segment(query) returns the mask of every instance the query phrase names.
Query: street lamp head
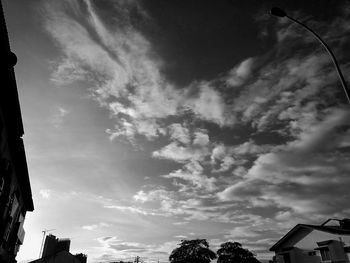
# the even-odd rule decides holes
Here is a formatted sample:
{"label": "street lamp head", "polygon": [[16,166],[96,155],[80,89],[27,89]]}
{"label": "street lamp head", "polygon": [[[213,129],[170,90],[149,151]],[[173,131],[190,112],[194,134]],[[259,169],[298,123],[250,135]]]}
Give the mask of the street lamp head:
{"label": "street lamp head", "polygon": [[272,7],[274,8],[271,8],[270,13],[272,15],[280,17],[285,17],[287,14],[281,9],[276,7]]}

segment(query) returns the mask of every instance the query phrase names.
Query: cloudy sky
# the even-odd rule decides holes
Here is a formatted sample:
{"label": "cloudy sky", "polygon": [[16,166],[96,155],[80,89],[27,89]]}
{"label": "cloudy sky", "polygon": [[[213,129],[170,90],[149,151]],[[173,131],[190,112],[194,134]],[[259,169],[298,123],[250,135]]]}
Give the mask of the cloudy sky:
{"label": "cloudy sky", "polygon": [[[90,0],[3,0],[12,47],[19,60],[15,68],[25,129],[25,144],[35,208],[34,213],[28,213],[25,225],[26,238],[18,256],[18,261],[38,258],[43,229],[56,229],[52,233],[58,236],[72,238],[71,251],[87,253],[90,262],[140,256],[149,260],[165,260],[181,239],[206,238],[214,251],[221,242],[233,240],[254,251],[261,260],[270,258],[269,247],[296,223],[321,223],[330,217],[350,217],[349,193],[350,181],[350,112],[335,71],[327,54],[313,36],[288,20],[270,17],[266,12],[281,1],[235,0],[212,1]],[[303,20],[327,41],[338,58],[345,76],[350,76],[350,5],[344,1],[329,1],[311,0],[279,3],[293,17]]]}

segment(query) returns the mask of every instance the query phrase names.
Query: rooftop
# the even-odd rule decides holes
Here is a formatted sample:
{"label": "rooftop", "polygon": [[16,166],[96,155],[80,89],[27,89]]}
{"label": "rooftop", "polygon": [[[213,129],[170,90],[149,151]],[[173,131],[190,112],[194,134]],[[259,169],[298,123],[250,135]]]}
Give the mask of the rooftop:
{"label": "rooftop", "polygon": [[[298,224],[293,228],[270,248],[269,250],[271,251],[275,251],[287,240],[294,235],[297,231],[304,230],[304,234],[303,237],[305,236],[314,230],[316,230],[333,234],[346,235],[350,235],[350,227],[346,224],[343,223],[345,222],[349,222],[348,219],[338,220],[340,219],[328,219],[326,222],[320,225],[300,224]],[[340,225],[325,225],[331,220],[335,220],[339,221]]]}

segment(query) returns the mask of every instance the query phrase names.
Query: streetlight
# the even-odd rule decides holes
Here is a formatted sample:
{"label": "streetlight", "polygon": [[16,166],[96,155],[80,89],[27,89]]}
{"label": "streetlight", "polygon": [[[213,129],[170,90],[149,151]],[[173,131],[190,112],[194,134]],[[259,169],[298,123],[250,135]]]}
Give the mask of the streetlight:
{"label": "streetlight", "polygon": [[350,104],[350,92],[347,86],[344,78],[337,61],[333,53],[329,47],[321,37],[315,32],[307,26],[299,21],[287,15],[286,12],[279,8],[275,7],[274,7],[270,10],[270,14],[279,17],[286,17],[292,21],[300,25],[306,29],[314,35],[321,43],[327,51],[331,57],[334,65],[336,69],[341,83],[346,96],[349,104]]}

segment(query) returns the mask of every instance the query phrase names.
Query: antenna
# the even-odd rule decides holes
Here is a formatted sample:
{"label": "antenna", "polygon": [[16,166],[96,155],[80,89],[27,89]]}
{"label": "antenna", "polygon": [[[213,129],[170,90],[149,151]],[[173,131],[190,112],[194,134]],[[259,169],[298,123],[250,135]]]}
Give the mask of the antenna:
{"label": "antenna", "polygon": [[41,232],[43,232],[43,237],[41,246],[39,256],[40,259],[42,255],[42,253],[44,241],[46,234],[46,233],[57,229],[45,229]]}

